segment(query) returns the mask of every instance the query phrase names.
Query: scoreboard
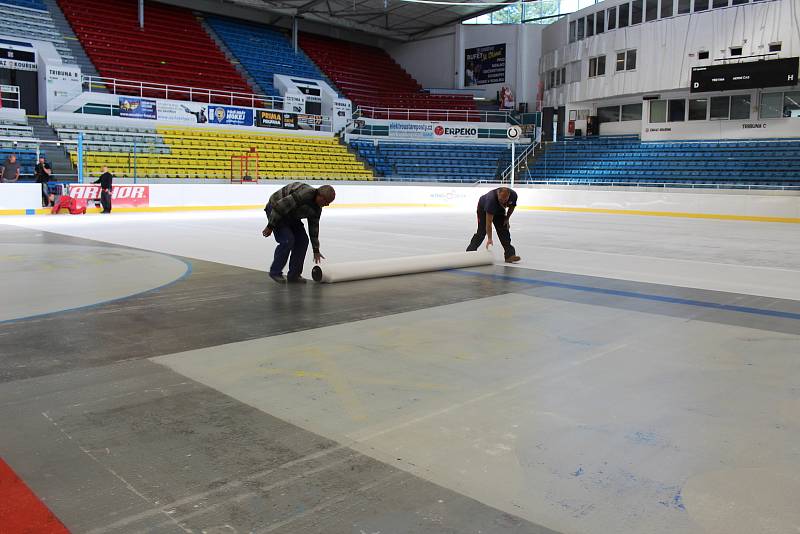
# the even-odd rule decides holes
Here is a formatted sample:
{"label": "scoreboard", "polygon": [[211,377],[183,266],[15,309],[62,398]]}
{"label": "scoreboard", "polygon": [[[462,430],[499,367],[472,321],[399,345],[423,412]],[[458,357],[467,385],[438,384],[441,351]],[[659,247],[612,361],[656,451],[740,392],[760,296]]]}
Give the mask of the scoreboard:
{"label": "scoreboard", "polygon": [[800,57],[778,59],[700,67],[692,67],[690,92],[703,92],[747,89],[796,85],[798,81],[798,66],[800,62]]}

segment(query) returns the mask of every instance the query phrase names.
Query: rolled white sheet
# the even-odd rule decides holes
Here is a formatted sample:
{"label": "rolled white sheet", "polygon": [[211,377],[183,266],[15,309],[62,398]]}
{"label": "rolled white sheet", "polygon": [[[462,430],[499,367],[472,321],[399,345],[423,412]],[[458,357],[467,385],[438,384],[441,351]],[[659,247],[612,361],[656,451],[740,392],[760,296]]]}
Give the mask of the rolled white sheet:
{"label": "rolled white sheet", "polygon": [[312,276],[315,281],[323,283],[331,283],[391,276],[460,268],[487,265],[493,264],[494,260],[492,253],[484,248],[477,251],[406,257],[389,259],[328,264],[315,266],[312,271]]}

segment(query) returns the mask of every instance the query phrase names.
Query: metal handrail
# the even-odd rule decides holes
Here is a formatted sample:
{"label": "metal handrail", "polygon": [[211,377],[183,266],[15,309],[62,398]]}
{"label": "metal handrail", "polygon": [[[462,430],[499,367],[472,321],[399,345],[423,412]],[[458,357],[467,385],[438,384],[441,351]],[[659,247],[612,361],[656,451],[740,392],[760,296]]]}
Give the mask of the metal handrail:
{"label": "metal handrail", "polygon": [[499,122],[515,124],[520,124],[513,112],[505,111],[459,110],[427,109],[403,108],[380,108],[365,106],[358,106],[354,113],[354,118],[367,118],[387,120],[413,120],[435,122],[445,121],[464,122]]}
{"label": "metal handrail", "polygon": [[[177,85],[173,85],[84,75],[82,79],[84,90],[88,92],[109,92],[126,96],[132,96],[171,99],[183,99],[188,97],[189,101],[221,104],[228,103],[233,106],[240,106],[249,105],[249,107],[267,109],[283,109],[283,98],[257,94]],[[184,98],[174,98],[179,96]]]}
{"label": "metal handrail", "polygon": [[515,160],[510,163],[503,171],[501,174],[501,182],[505,183],[506,181],[510,181],[512,165],[515,171],[519,170],[521,163],[526,161],[535,151],[535,143],[531,142],[517,155]]}

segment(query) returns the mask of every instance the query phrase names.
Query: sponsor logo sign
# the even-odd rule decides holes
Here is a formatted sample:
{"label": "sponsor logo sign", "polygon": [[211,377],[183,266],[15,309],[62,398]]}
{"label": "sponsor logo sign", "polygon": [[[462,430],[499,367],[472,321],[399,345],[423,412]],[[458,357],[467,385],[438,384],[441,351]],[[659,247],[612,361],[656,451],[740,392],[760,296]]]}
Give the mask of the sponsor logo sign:
{"label": "sponsor logo sign", "polygon": [[505,83],[506,49],[506,43],[466,49],[465,51],[464,82],[464,87],[500,83]]}
{"label": "sponsor logo sign", "polygon": [[157,102],[154,100],[130,97],[119,97],[119,116],[123,118],[133,118],[140,119],[157,120],[158,116],[157,111]]}
{"label": "sponsor logo sign", "polygon": [[439,124],[434,127],[433,131],[435,138],[446,139],[477,139],[478,135],[478,130],[476,127],[468,126],[451,126]]}
{"label": "sponsor logo sign", "polygon": [[224,106],[208,105],[208,115],[209,123],[242,126],[253,126],[254,115],[252,108],[247,108]]}
{"label": "sponsor logo sign", "polygon": [[204,124],[209,122],[207,105],[199,104],[191,102],[184,102],[161,100],[157,100],[157,115],[159,120],[199,124]]}
{"label": "sponsor logo sign", "polygon": [[409,122],[389,121],[389,137],[414,138],[430,138],[434,137],[434,126],[432,123],[418,122]]}
{"label": "sponsor logo sign", "polygon": [[297,116],[292,114],[279,111],[269,110],[257,110],[255,116],[255,123],[258,127],[282,129],[297,129]]}
{"label": "sponsor logo sign", "polygon": [[[149,185],[119,185],[112,188],[112,203],[113,207],[149,207]],[[74,198],[90,201],[91,200],[100,199],[101,191],[99,184],[78,184],[69,186],[69,195]]]}

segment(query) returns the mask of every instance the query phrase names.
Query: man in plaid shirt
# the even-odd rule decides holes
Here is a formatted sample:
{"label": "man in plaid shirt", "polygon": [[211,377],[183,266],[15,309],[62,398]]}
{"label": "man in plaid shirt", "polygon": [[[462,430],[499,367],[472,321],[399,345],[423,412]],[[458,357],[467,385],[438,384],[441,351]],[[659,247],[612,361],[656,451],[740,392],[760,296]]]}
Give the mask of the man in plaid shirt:
{"label": "man in plaid shirt", "polygon": [[[335,189],[327,184],[317,188],[299,182],[295,182],[284,187],[272,194],[265,208],[268,219],[268,224],[261,233],[265,237],[274,236],[278,244],[270,270],[269,276],[278,283],[303,283],[307,282],[301,275],[310,237],[315,264],[325,257],[320,253],[319,242],[319,221],[323,208],[331,204],[335,198]],[[309,231],[307,235],[302,221],[305,217],[308,221]],[[283,275],[283,270],[288,260],[289,268],[286,278]]]}

